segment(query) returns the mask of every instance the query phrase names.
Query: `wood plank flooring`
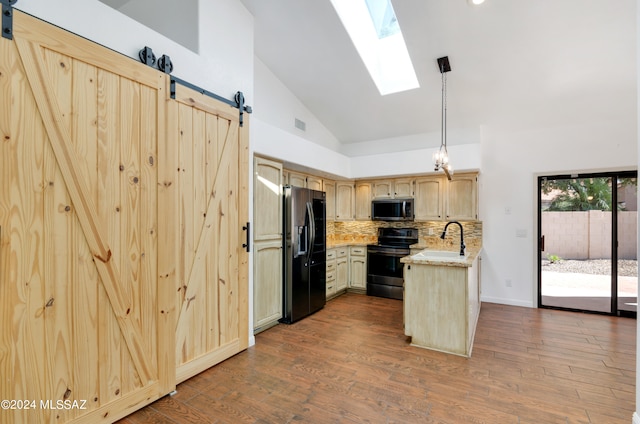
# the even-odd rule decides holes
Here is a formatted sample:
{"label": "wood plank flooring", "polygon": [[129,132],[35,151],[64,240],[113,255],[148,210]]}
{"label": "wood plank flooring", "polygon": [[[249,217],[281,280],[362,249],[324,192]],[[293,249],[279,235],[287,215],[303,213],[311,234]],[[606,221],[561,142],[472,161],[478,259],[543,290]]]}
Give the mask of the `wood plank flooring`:
{"label": "wood plank flooring", "polygon": [[256,336],[256,345],[178,386],[176,395],[163,398],[122,420],[120,424],[166,423],[461,423],[630,423],[635,406],[635,374],[636,320],[541,309],[533,309],[483,303],[471,359],[411,347],[402,329],[402,302],[347,293],[329,302],[323,310],[293,325],[279,325]]}

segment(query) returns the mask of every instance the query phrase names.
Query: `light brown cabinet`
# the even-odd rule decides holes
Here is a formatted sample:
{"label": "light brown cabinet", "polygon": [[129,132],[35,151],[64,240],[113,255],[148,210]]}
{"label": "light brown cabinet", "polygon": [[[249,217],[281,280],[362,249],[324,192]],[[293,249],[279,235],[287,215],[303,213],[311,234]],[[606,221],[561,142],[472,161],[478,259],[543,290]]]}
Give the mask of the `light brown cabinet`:
{"label": "light brown cabinet", "polygon": [[372,184],[373,188],[372,193],[372,199],[398,198],[410,198],[414,197],[414,178],[399,178],[397,179],[374,180]]}
{"label": "light brown cabinet", "polygon": [[447,200],[445,204],[446,210],[445,216],[446,220],[478,220],[477,191],[477,174],[461,174],[454,175],[451,181],[448,181],[447,188]]}
{"label": "light brown cabinet", "polygon": [[326,221],[334,221],[336,218],[336,185],[335,181],[327,180],[322,181],[323,186],[323,190],[326,194]]}
{"label": "light brown cabinet", "polygon": [[355,191],[353,182],[336,182],[336,221],[349,221],[354,220],[355,214]]}
{"label": "light brown cabinet", "polygon": [[366,262],[366,247],[359,246],[355,247],[351,246],[349,250],[349,262],[350,279],[349,286],[353,288],[366,289],[366,275],[367,271]]}
{"label": "light brown cabinet", "polygon": [[371,216],[372,184],[368,182],[357,182],[355,185],[355,220],[371,220]]}
{"label": "light brown cabinet", "polygon": [[445,178],[433,176],[434,177],[425,177],[416,179],[415,186],[415,199],[414,203],[415,211],[415,219],[419,221],[434,221],[443,219],[444,211],[445,189]]}
{"label": "light brown cabinet", "polygon": [[336,292],[340,292],[345,290],[348,285],[349,272],[348,255],[348,247],[341,247],[336,249]]}
{"label": "light brown cabinet", "polygon": [[398,179],[394,180],[394,184],[393,191],[395,198],[410,198],[414,197],[414,188],[415,180],[411,178],[404,178],[402,179]]}
{"label": "light brown cabinet", "polygon": [[337,265],[336,260],[336,249],[328,249],[326,252],[326,296],[328,300],[336,294],[336,269]]}
{"label": "light brown cabinet", "polygon": [[311,190],[323,191],[323,182],[321,178],[315,176],[311,176],[310,175],[306,176],[306,188],[313,189]]}
{"label": "light brown cabinet", "polygon": [[282,201],[280,189],[274,191],[274,187],[281,187],[283,182],[283,171],[281,163],[257,157],[254,160],[254,223],[253,227],[254,239],[254,302],[253,315],[254,333],[259,332],[275,324],[282,316],[282,222],[283,218]]}
{"label": "light brown cabinet", "polygon": [[285,171],[286,177],[286,183],[292,186],[301,187],[306,187],[306,177],[304,174],[295,172],[293,171]]}
{"label": "light brown cabinet", "polygon": [[388,198],[392,198],[394,193],[393,192],[393,180],[377,180],[373,182],[373,198],[379,199]]}
{"label": "light brown cabinet", "polygon": [[410,336],[412,345],[469,357],[471,353],[476,326],[480,310],[480,288],[478,274],[478,258],[475,258],[471,266],[446,266],[414,264],[404,263],[404,276],[405,280],[404,313],[405,335]]}
{"label": "light brown cabinet", "polygon": [[467,173],[453,176],[451,182],[442,176],[428,176],[415,179],[415,219],[419,221],[450,220],[478,220],[477,183],[477,173]]}

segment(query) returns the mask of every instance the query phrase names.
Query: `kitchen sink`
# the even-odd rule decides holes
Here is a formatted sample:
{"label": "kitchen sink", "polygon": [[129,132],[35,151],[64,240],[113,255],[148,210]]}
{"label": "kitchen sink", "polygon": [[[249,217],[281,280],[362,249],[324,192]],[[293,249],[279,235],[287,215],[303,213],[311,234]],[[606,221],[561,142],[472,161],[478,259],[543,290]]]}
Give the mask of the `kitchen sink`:
{"label": "kitchen sink", "polygon": [[461,261],[465,261],[469,255],[461,256],[458,251],[446,251],[425,249],[416,254],[412,255],[412,259],[417,260],[435,260],[450,261],[454,260]]}

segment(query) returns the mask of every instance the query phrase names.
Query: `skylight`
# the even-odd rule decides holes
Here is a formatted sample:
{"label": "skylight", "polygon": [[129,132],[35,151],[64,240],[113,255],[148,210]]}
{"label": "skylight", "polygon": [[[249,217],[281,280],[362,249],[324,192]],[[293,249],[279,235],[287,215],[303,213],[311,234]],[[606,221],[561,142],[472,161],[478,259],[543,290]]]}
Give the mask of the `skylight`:
{"label": "skylight", "polygon": [[417,88],[419,84],[401,32],[399,24],[390,0],[330,0],[333,5],[381,95],[389,94]]}

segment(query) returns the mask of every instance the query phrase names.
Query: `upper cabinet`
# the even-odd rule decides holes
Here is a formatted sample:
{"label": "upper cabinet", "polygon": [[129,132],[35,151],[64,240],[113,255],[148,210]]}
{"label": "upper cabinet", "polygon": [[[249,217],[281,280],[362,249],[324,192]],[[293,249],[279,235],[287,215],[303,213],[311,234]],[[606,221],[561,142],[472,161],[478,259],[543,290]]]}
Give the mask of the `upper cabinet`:
{"label": "upper cabinet", "polygon": [[414,190],[415,180],[410,178],[405,178],[399,179],[394,180],[394,198],[411,198],[415,196]]}
{"label": "upper cabinet", "polygon": [[342,181],[336,183],[336,221],[349,221],[354,219],[355,213],[355,196],[354,183],[352,182]]}
{"label": "upper cabinet", "polygon": [[336,182],[329,180],[322,180],[323,190],[326,194],[326,221],[332,221],[336,219]]}
{"label": "upper cabinet", "polygon": [[319,191],[323,191],[323,182],[321,178],[308,175],[310,176],[306,176],[306,187],[310,189]]}
{"label": "upper cabinet", "polygon": [[316,176],[308,175],[299,172],[286,170],[284,172],[286,184],[288,184],[292,186],[308,188],[311,189],[321,191],[323,186],[321,178]]}
{"label": "upper cabinet", "polygon": [[286,180],[289,185],[299,187],[306,187],[306,176],[303,174],[292,171],[286,171],[285,173],[287,176]]}
{"label": "upper cabinet", "polygon": [[478,203],[477,174],[472,174],[464,174],[454,175],[451,181],[448,181],[447,196],[447,200],[445,205],[446,211],[445,216],[446,220],[478,220]]}
{"label": "upper cabinet", "polygon": [[428,177],[417,178],[415,182],[415,200],[414,204],[415,212],[415,219],[421,221],[426,221],[443,220],[444,211],[445,187],[446,178],[438,176],[432,176]]}
{"label": "upper cabinet", "polygon": [[259,213],[254,214],[253,235],[255,241],[281,239],[282,237],[282,204],[281,189],[283,178],[282,164],[274,161],[258,157],[254,159],[254,205],[260,205]]}
{"label": "upper cabinet", "polygon": [[414,179],[410,178],[402,178],[398,179],[376,180],[372,182],[372,198],[376,199],[393,198],[410,198],[414,197]]}
{"label": "upper cabinet", "polygon": [[421,221],[444,220],[478,220],[477,183],[477,173],[467,173],[454,175],[450,182],[443,176],[432,176],[417,178],[415,182],[415,219]]}
{"label": "upper cabinet", "polygon": [[393,198],[393,180],[378,180],[373,182],[373,198],[379,199],[386,198]]}
{"label": "upper cabinet", "polygon": [[371,211],[372,189],[372,184],[369,182],[357,182],[355,185],[355,220],[371,220]]}

